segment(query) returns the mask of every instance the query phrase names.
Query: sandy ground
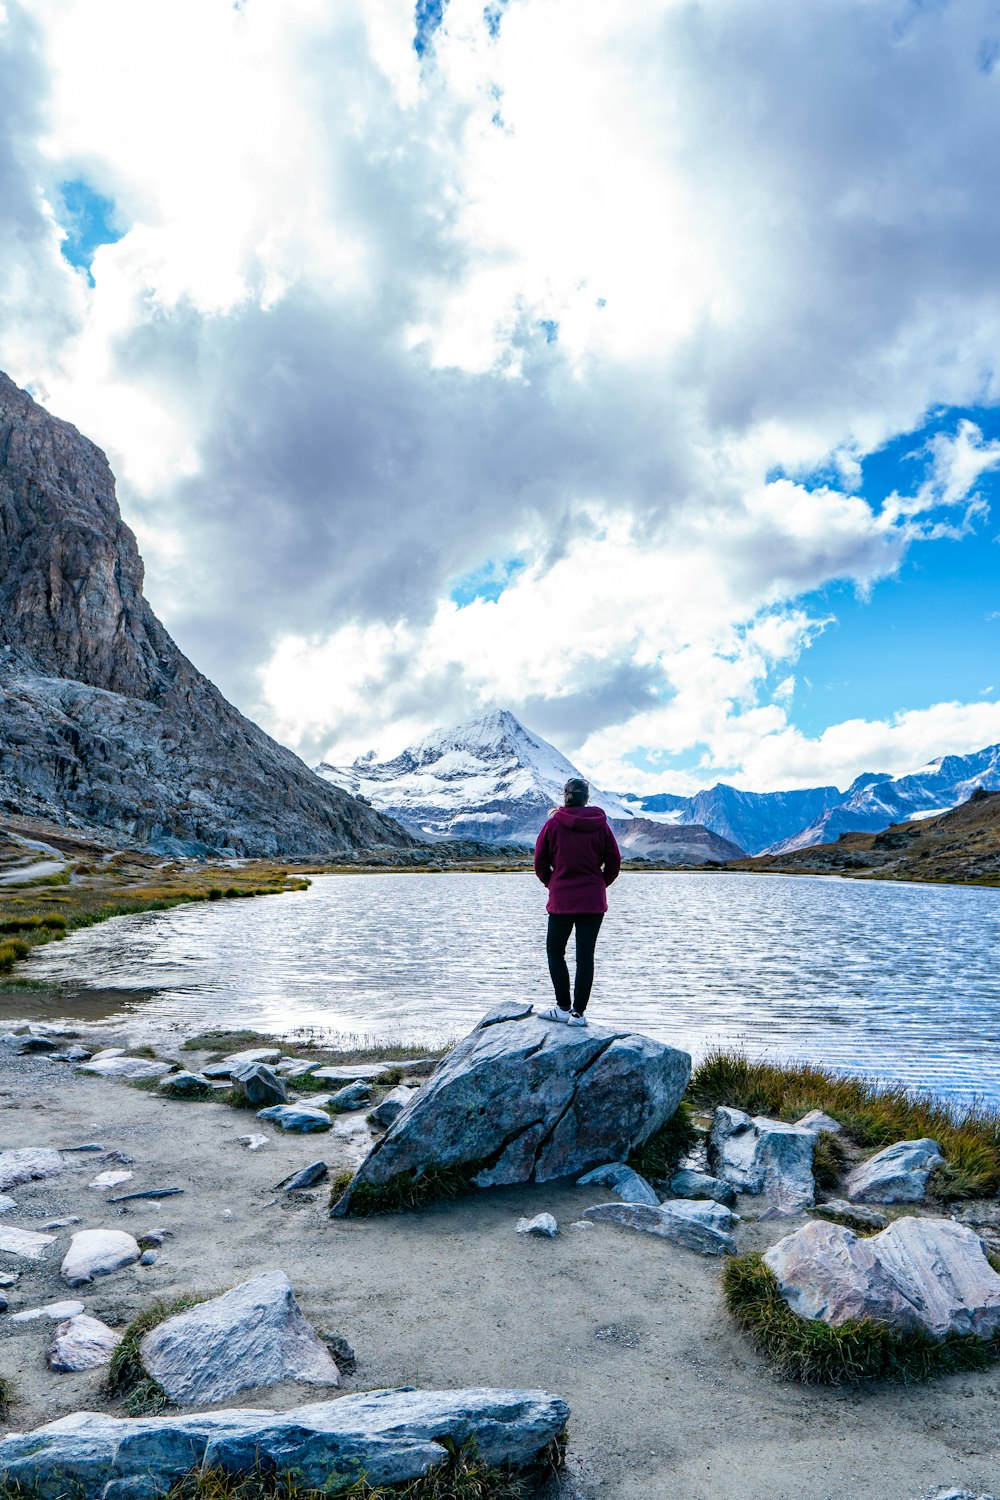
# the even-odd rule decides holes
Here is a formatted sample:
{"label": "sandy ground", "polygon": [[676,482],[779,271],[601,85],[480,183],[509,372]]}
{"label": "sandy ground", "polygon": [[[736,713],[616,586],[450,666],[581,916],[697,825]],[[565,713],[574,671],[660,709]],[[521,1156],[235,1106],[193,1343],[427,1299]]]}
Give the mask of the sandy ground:
{"label": "sandy ground", "polygon": [[[331,1222],[324,1191],[292,1203],[272,1190],[285,1174],[320,1157],[334,1170],[357,1161],[369,1138],[359,1116],[324,1136],[290,1136],[222,1104],[173,1102],[122,1084],[76,1074],[70,1066],[33,1057],[0,1062],[0,1146],[65,1146],[91,1140],[134,1157],[134,1181],[116,1192],[179,1185],[185,1192],[160,1204],[109,1205],[86,1183],[105,1165],[83,1154],[63,1176],[10,1190],[18,1205],[0,1223],[30,1229],[53,1217],[79,1213],[85,1227],[172,1230],[155,1266],[131,1268],[73,1294],[57,1273],[72,1229],[64,1229],[40,1266],[0,1254],[1,1269],[21,1271],[9,1295],[11,1312],[74,1295],[94,1315],[118,1328],[153,1299],[221,1291],[264,1269],[284,1269],[316,1328],[344,1334],[357,1349],[358,1371],[344,1381],[346,1390],[407,1383],[429,1388],[477,1385],[540,1387],[566,1396],[572,1409],[568,1492],[590,1500],[913,1500],[948,1486],[1000,1491],[998,1440],[1000,1369],[909,1388],[809,1389],[777,1380],[728,1321],[721,1301],[718,1264],[654,1238],[604,1225],[583,1231],[569,1226],[599,1194],[564,1185],[502,1190],[409,1216]],[[101,1372],[60,1376],[47,1370],[45,1355],[51,1324],[16,1325],[0,1316],[0,1371],[15,1380],[20,1397],[5,1430],[23,1430],[76,1409],[108,1409],[100,1394]],[[516,1236],[516,1220],[543,1210],[554,1212],[562,1231],[554,1242]],[[744,1249],[775,1239],[798,1221],[744,1226]],[[312,1396],[297,1387],[231,1403],[287,1406]],[[235,1139],[252,1128],[269,1134],[269,1145],[252,1154]]]}

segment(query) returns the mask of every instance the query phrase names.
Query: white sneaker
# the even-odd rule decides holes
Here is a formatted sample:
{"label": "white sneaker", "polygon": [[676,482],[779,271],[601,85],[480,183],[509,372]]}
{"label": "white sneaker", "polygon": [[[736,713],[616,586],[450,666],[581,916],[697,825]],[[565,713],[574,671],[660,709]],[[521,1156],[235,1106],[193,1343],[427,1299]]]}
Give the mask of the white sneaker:
{"label": "white sneaker", "polygon": [[549,1009],[543,1010],[535,1013],[541,1019],[556,1022],[569,1022],[571,1012],[556,1006]]}
{"label": "white sneaker", "polygon": [[585,1015],[571,1010],[566,1017],[567,1024],[571,1026],[584,1026],[588,1025]]}

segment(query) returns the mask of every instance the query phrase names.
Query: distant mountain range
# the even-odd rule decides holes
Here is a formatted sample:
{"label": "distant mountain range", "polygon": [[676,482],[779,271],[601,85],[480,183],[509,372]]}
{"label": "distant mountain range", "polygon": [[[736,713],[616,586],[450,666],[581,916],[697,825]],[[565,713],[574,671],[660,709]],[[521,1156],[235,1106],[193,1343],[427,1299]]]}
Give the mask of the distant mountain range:
{"label": "distant mountain range", "polygon": [[[844,831],[877,832],[896,822],[948,809],[966,800],[977,787],[1000,791],[1000,746],[994,745],[968,756],[945,756],[903,777],[877,772],[861,775],[843,792],[834,786],[754,794],[721,783],[688,797],[666,793],[647,795],[607,792],[592,784],[592,801],[605,808],[624,847],[647,858],[696,863],[737,858],[742,854],[781,853],[835,840]],[[435,838],[473,837],[495,841],[532,842],[552,806],[561,804],[563,783],[571,776],[583,774],[566,757],[504,710],[434,733],[389,760],[378,762],[372,752],[346,767],[323,763],[315,769],[322,778],[363,799],[420,835]]]}

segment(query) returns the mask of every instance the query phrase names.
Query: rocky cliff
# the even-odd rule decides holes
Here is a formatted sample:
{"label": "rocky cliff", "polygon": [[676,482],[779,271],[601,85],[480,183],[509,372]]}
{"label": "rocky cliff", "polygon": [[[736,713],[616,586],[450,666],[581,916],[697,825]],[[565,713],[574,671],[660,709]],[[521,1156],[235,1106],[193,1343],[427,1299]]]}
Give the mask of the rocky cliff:
{"label": "rocky cliff", "polygon": [[143,597],[143,567],[133,534],[121,519],[111,472],[104,454],[70,425],[54,418],[0,373],[0,810],[74,826],[111,829],[122,836],[175,852],[231,852],[251,856],[325,855],[413,843],[396,823],[315,776],[304,763],[240,714],[177,648]]}

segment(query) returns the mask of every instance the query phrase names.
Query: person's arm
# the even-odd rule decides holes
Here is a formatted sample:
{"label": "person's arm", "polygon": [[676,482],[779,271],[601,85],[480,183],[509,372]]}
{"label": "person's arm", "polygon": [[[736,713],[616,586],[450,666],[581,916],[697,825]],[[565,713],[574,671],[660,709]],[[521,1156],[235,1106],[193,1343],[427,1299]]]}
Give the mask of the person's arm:
{"label": "person's arm", "polygon": [[534,853],[534,870],[539,880],[548,888],[552,873],[552,863],[548,840],[549,822],[547,821],[540,832],[536,841]]}
{"label": "person's arm", "polygon": [[621,869],[621,855],[620,850],[612,830],[608,826],[603,865],[603,871],[605,886],[609,886],[617,879]]}

